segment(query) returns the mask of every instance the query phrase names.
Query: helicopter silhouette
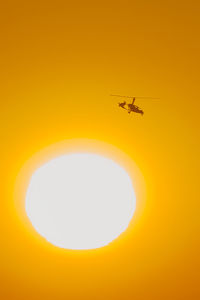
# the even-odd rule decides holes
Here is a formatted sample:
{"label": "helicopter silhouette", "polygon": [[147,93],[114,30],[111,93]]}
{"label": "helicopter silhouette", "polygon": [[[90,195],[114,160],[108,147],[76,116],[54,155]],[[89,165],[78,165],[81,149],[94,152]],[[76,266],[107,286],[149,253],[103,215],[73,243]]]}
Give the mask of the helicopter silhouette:
{"label": "helicopter silhouette", "polygon": [[144,114],[144,111],[140,108],[134,104],[136,99],[137,98],[143,98],[154,99],[158,99],[160,98],[147,97],[132,97],[128,96],[114,95],[110,95],[116,97],[131,98],[132,100],[132,102],[130,103],[126,103],[126,101],[120,102],[119,101],[118,106],[128,111],[129,115],[132,112],[138,113],[142,115]]}

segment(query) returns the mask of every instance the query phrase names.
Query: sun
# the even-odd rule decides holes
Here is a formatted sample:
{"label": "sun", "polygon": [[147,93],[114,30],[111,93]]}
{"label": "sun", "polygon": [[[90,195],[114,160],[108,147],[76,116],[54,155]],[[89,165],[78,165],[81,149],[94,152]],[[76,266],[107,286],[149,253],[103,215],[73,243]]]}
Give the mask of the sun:
{"label": "sun", "polygon": [[29,183],[26,195],[25,207],[27,215],[36,231],[48,241],[52,244],[62,248],[78,250],[99,248],[107,245],[125,231],[134,213],[136,205],[136,199],[131,179],[126,171],[114,161],[103,156],[90,153],[73,153],[60,156],[49,161],[36,170],[33,174]]}

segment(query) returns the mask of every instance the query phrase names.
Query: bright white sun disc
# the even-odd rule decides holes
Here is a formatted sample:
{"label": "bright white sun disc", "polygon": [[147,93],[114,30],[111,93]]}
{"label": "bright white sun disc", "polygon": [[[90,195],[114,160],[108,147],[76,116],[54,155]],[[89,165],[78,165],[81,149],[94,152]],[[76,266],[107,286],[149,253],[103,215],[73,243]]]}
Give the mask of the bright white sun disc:
{"label": "bright white sun disc", "polygon": [[136,200],[135,195],[130,177],[124,169],[112,160],[96,154],[77,153],[60,156],[50,161],[35,171],[31,178],[26,195],[26,212],[32,224],[36,231],[52,244],[59,247],[69,249],[90,249],[102,247],[108,244],[119,236],[122,232],[126,230],[135,210]]}

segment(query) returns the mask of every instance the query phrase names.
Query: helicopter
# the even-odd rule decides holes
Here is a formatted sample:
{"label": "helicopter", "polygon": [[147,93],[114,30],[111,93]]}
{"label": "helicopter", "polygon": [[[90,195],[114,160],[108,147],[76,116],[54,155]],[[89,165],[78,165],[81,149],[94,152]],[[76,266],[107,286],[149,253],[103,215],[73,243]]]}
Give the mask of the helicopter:
{"label": "helicopter", "polygon": [[126,103],[126,101],[120,102],[119,101],[118,106],[128,111],[129,115],[132,112],[138,113],[142,115],[144,114],[144,111],[140,108],[134,104],[136,99],[137,98],[143,98],[154,99],[158,99],[160,98],[147,97],[136,97],[126,96],[116,95],[112,95],[110,96],[119,97],[128,98],[132,99],[132,102],[130,103]]}

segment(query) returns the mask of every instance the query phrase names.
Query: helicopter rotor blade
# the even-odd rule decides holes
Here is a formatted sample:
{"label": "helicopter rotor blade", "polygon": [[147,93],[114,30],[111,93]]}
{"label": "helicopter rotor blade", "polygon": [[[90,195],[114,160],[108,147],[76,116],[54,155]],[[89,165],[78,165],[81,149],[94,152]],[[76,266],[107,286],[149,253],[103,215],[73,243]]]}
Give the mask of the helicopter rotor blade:
{"label": "helicopter rotor blade", "polygon": [[153,97],[138,97],[136,96],[135,98],[148,99],[159,99],[161,98]]}
{"label": "helicopter rotor blade", "polygon": [[129,96],[115,95],[109,95],[111,96],[120,97],[127,98],[131,98],[131,99],[135,98],[139,98],[143,99],[141,98],[146,99],[159,99],[161,98],[153,97],[144,97],[138,96],[140,97],[134,96],[135,97]]}
{"label": "helicopter rotor blade", "polygon": [[130,98],[134,98],[130,96],[129,96],[115,95],[111,94],[110,96],[121,97]]}

